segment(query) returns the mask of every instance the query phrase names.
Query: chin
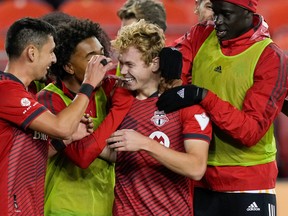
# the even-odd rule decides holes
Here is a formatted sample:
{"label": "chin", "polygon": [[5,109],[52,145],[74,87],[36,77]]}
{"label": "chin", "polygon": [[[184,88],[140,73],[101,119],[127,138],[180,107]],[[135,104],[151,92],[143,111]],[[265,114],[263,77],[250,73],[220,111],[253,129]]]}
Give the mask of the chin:
{"label": "chin", "polygon": [[47,81],[47,77],[45,77],[47,76],[43,77],[37,80],[38,81],[42,83],[45,83]]}

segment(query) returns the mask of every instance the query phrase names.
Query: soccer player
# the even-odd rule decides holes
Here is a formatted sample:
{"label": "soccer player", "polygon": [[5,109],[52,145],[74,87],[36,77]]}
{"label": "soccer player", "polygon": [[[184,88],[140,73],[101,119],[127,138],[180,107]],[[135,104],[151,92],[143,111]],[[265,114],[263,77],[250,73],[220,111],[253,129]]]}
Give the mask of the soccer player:
{"label": "soccer player", "polygon": [[135,23],[122,27],[116,38],[112,43],[113,47],[119,52],[119,59],[121,71],[124,81],[124,87],[134,94],[133,103],[118,130],[106,141],[110,143],[109,148],[117,152],[116,169],[115,201],[113,208],[113,215],[192,215],[192,183],[191,179],[198,180],[204,175],[212,125],[201,106],[194,106],[167,115],[161,111],[157,110],[156,103],[158,99],[161,82],[161,72],[159,55],[165,44],[165,37],[163,31],[155,25],[141,20]]}
{"label": "soccer player", "polygon": [[[169,90],[162,94],[158,102],[158,108],[167,112],[176,110],[192,104],[200,104],[210,116],[213,122],[213,141],[209,150],[208,165],[206,173],[199,186],[195,191],[195,216],[231,215],[235,216],[250,215],[259,215],[264,216],[275,215],[276,209],[276,202],[275,185],[277,176],[276,151],[273,123],[276,117],[281,110],[287,91],[287,57],[271,39],[269,33],[267,24],[262,16],[256,14],[258,0],[211,0],[214,14],[214,23],[201,23],[193,27],[189,33],[176,41],[176,45],[183,54],[183,64],[182,77],[184,84],[193,84]],[[182,99],[176,94],[180,89],[185,95]]]}
{"label": "soccer player", "polygon": [[[66,214],[99,216],[112,214],[112,206],[114,198],[114,184],[115,180],[114,171],[114,164],[106,161],[98,157],[105,146],[105,144],[98,146],[95,143],[95,149],[99,148],[98,155],[94,154],[94,160],[90,163],[86,163],[87,159],[83,157],[76,161],[69,158],[74,151],[72,150],[82,146],[89,145],[94,142],[94,137],[90,136],[71,144],[67,149],[61,151],[49,160],[46,176],[45,193],[45,215],[57,215],[61,216]],[[52,112],[56,114],[68,106],[77,94],[83,81],[86,66],[93,55],[102,55],[109,56],[110,46],[110,40],[99,24],[87,19],[78,19],[74,18],[67,23],[56,26],[57,34],[57,43],[54,51],[58,60],[56,63],[51,66],[51,74],[57,79],[56,84],[52,83],[47,86],[37,94],[38,101],[46,106]],[[114,83],[109,79],[105,79],[102,85],[96,88],[91,95],[88,107],[85,111],[93,120],[95,129],[101,124],[107,113],[108,104],[110,93]]]}
{"label": "soccer player", "polygon": [[78,93],[72,103],[64,110],[56,115],[53,114],[42,105],[36,101],[32,94],[27,91],[27,88],[33,80],[40,80],[45,77],[50,66],[57,61],[54,52],[55,45],[54,41],[55,33],[55,29],[47,22],[32,18],[23,18],[13,23],[7,33],[5,48],[9,59],[5,72],[0,72],[0,90],[2,94],[0,102],[0,168],[1,172],[0,177],[0,211],[3,216],[16,214],[27,215],[43,215],[44,191],[44,183],[46,167],[46,163],[48,155],[48,137],[63,139],[64,140],[73,141],[72,135],[76,130],[88,104],[90,96],[93,90],[102,80],[107,70],[111,68],[112,63],[103,66],[100,62],[107,57],[96,55],[91,57],[86,70],[82,84]]}

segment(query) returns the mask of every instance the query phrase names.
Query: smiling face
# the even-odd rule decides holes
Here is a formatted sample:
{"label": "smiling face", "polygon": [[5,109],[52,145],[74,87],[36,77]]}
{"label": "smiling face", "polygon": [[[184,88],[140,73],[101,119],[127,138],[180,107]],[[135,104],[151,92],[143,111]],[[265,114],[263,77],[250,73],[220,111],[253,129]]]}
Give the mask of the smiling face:
{"label": "smiling face", "polygon": [[35,68],[35,75],[34,80],[45,82],[47,79],[47,74],[49,69],[52,64],[56,63],[56,57],[54,53],[55,44],[52,36],[49,36],[47,42],[40,48],[36,48],[37,52],[37,61],[34,62],[38,65]]}
{"label": "smiling face", "polygon": [[121,72],[124,78],[124,87],[130,90],[137,92],[138,98],[146,98],[153,94],[153,93],[157,91],[160,79],[159,64],[158,58],[153,59],[151,63],[145,64],[145,62],[141,59],[142,55],[140,51],[132,46],[120,54],[119,59],[120,64]]}
{"label": "smiling face", "polygon": [[217,36],[220,41],[232,39],[236,38],[250,30],[253,26],[253,13],[249,11],[246,9],[234,4],[228,2],[222,1],[214,1],[212,6],[214,13],[215,28],[216,30]]}

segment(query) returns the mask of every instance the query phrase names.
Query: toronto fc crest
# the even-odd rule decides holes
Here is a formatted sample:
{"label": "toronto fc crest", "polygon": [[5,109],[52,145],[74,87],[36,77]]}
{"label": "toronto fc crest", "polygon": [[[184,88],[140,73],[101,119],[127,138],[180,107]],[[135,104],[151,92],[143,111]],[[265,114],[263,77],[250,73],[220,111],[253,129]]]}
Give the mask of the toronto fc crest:
{"label": "toronto fc crest", "polygon": [[151,119],[151,120],[156,126],[160,127],[164,125],[165,123],[169,121],[169,120],[165,113],[163,112],[165,111],[158,111],[158,110],[154,112],[154,116]]}

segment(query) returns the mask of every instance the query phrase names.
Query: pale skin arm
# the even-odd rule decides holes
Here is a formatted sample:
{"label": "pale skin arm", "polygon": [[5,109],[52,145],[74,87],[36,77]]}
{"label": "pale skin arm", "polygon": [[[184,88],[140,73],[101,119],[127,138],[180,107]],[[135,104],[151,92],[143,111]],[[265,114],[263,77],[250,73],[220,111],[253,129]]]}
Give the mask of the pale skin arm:
{"label": "pale skin arm", "polygon": [[[57,138],[65,140],[71,139],[72,134],[76,131],[80,121],[86,109],[89,102],[89,98],[83,94],[77,94],[72,103],[66,108],[60,112],[56,115],[52,114],[49,110],[41,114],[32,121],[29,127],[30,129],[44,133],[53,138]],[[106,57],[98,55],[92,57],[89,62],[87,66],[85,74],[83,83],[91,84],[94,88],[101,82],[104,77],[106,73],[113,65],[113,63],[108,63],[105,67],[99,62]]]}
{"label": "pale skin arm", "polygon": [[109,148],[113,149],[117,152],[122,151],[146,151],[150,155],[157,160],[166,167],[174,172],[188,177],[194,180],[200,180],[203,176],[206,170],[207,164],[208,153],[209,143],[205,141],[193,139],[185,140],[184,144],[186,152],[180,152],[167,148],[154,140],[139,133],[133,130],[129,129],[125,129],[123,130],[119,130],[113,133],[107,141],[109,143],[114,143],[109,145]]}
{"label": "pale skin arm", "polygon": [[117,152],[113,150],[115,149],[113,149],[108,147],[108,145],[106,146],[105,147],[99,156],[99,158],[103,159],[104,160],[114,163],[116,162],[117,156]]}

